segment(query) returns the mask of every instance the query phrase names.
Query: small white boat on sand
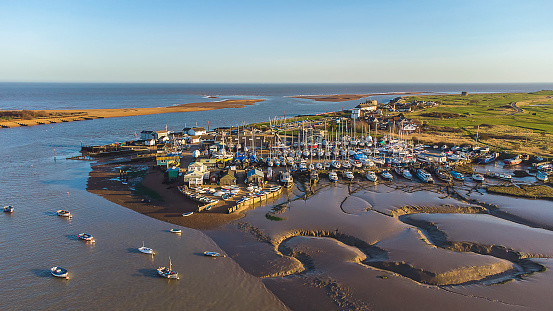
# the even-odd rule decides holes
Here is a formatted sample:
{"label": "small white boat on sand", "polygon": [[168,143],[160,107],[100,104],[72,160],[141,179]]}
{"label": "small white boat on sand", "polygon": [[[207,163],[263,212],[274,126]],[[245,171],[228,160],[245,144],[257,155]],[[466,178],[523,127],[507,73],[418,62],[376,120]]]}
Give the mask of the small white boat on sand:
{"label": "small white boat on sand", "polygon": [[477,173],[473,173],[475,174],[472,174],[472,179],[475,181],[479,182],[483,182],[485,179],[483,175]]}
{"label": "small white boat on sand", "polygon": [[192,212],[185,212],[187,213],[183,213],[182,216],[185,217],[190,216],[194,213]]}
{"label": "small white boat on sand", "polygon": [[177,233],[177,234],[182,232],[182,230],[180,229],[170,229],[170,232],[173,233]]}
{"label": "small white boat on sand", "polygon": [[53,276],[67,279],[69,278],[68,275],[68,270],[65,269],[60,267],[55,266],[50,269],[51,273]]}
{"label": "small white boat on sand", "polygon": [[169,268],[165,267],[159,267],[157,270],[158,275],[165,278],[172,279],[179,279],[178,274],[179,273],[173,270],[172,269],[172,265],[170,257],[169,258],[170,263]]}
{"label": "small white boat on sand", "polygon": [[142,247],[139,247],[138,250],[142,253],[146,254],[155,255],[155,251],[154,253],[153,249],[149,248],[144,246],[144,241]]}

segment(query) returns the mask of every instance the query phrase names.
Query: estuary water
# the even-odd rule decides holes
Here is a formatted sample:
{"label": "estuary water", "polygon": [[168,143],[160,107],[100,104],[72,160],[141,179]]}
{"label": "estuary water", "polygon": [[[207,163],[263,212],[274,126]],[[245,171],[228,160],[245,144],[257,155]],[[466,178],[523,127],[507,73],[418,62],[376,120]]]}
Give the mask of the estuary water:
{"label": "estuary water", "polygon": [[[326,112],[354,107],[359,101],[333,103],[289,98],[294,95],[407,91],[444,92],[478,92],[533,91],[553,87],[545,84],[457,85],[388,85],[382,84],[360,85],[234,85],[172,84],[162,85],[125,84],[36,84],[0,83],[0,109],[69,109],[167,106],[193,102],[241,98],[262,98],[266,101],[244,108],[105,119],[5,129],[0,129],[0,204],[16,206],[14,214],[0,213],[0,254],[2,294],[0,310],[148,310],[152,309],[221,310],[279,310],[288,308],[268,290],[259,279],[248,274],[230,258],[214,260],[201,256],[204,250],[221,251],[216,244],[200,231],[184,228],[181,236],[167,232],[174,226],[131,211],[85,191],[91,163],[65,159],[79,154],[80,144],[99,144],[134,139],[134,131],[167,129],[176,130],[193,125],[213,127],[238,125],[243,122],[265,121],[276,116]],[[158,278],[154,268],[169,265],[169,257],[182,278],[177,281]],[[51,266],[62,266],[70,271],[70,280],[55,279],[48,273]],[[97,241],[94,245],[75,239],[79,232],[91,233]],[[153,257],[136,252],[143,241],[158,254]],[[68,209],[75,216],[70,220],[55,216],[57,209]],[[371,97],[383,102],[396,96],[386,95]],[[220,98],[205,98],[209,94]]]}

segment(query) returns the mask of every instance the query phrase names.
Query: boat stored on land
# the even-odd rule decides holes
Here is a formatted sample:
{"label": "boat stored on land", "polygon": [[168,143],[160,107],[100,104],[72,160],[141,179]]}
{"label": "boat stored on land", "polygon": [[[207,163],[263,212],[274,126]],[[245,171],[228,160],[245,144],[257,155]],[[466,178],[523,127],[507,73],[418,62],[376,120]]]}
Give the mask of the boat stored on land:
{"label": "boat stored on land", "polygon": [[475,174],[472,174],[472,179],[478,182],[483,182],[485,179],[483,175],[477,173],[473,173]]}
{"label": "boat stored on land", "polygon": [[50,269],[52,275],[56,277],[68,279],[68,270],[61,267],[55,266]]}
{"label": "boat stored on land", "polygon": [[293,179],[290,173],[291,172],[285,171],[281,173],[280,177],[280,181],[283,186],[287,188],[291,188],[293,185],[294,184]]}
{"label": "boat stored on land", "polygon": [[366,177],[369,181],[376,182],[378,178],[376,174],[372,171],[368,171],[366,174]]}
{"label": "boat stored on land", "polygon": [[417,171],[416,176],[422,181],[426,183],[434,183],[434,179],[432,178],[431,174],[424,170],[425,169],[420,169],[418,170]]}
{"label": "boat stored on land", "polygon": [[388,180],[388,181],[392,181],[393,180],[393,176],[389,171],[385,170],[380,173],[380,174],[382,178]]}
{"label": "boat stored on land", "polygon": [[454,179],[462,181],[464,181],[465,177],[463,174],[455,171],[451,171],[451,175]]}
{"label": "boat stored on land", "polygon": [[335,171],[331,171],[330,173],[329,171],[329,180],[332,182],[337,182],[338,180],[338,176],[336,172]]}
{"label": "boat stored on land", "polygon": [[184,217],[191,216],[193,213],[194,212],[186,212],[181,215]]}
{"label": "boat stored on land", "polygon": [[504,164],[507,165],[517,165],[521,163],[522,161],[522,159],[519,155],[513,158],[503,160]]}

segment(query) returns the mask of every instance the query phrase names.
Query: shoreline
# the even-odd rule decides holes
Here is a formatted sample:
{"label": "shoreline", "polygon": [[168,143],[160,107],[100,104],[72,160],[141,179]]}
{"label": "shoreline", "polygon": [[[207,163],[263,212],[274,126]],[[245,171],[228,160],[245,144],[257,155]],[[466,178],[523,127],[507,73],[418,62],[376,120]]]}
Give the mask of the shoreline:
{"label": "shoreline", "polygon": [[[43,117],[35,117],[27,120],[19,119],[4,120],[0,121],[0,128],[9,128],[23,126],[32,126],[36,125],[99,119],[106,118],[125,117],[147,115],[168,113],[201,111],[214,110],[229,108],[242,108],[246,106],[254,105],[255,103],[264,101],[264,99],[247,99],[242,100],[226,100],[214,102],[205,102],[191,103],[174,106],[165,107],[143,108],[124,108],[102,109],[54,110],[25,110],[38,114],[46,114],[49,116]],[[4,111],[0,110],[0,112],[7,112],[8,110]]]}
{"label": "shoreline", "polygon": [[306,99],[310,99],[314,101],[335,102],[341,102],[345,101],[358,100],[363,98],[372,96],[391,95],[417,95],[424,94],[427,92],[388,92],[384,93],[378,93],[356,94],[343,94],[321,95],[305,95],[287,96],[293,98]]}

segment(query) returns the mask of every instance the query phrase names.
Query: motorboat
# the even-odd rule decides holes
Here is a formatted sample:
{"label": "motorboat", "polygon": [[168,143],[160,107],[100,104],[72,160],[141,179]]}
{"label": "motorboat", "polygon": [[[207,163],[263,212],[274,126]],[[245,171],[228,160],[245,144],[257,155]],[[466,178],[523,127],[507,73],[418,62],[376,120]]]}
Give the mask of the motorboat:
{"label": "motorboat", "polygon": [[221,254],[217,252],[205,251],[204,254],[204,256],[211,257],[226,257],[225,255],[221,255]]}
{"label": "motorboat", "polygon": [[483,182],[485,179],[483,175],[482,174],[474,173],[472,175],[472,179],[478,182]]}
{"label": "motorboat", "polygon": [[388,181],[392,181],[393,180],[393,176],[389,171],[385,170],[380,173],[380,174],[382,178],[388,180]]}
{"label": "motorboat", "polygon": [[331,164],[334,168],[339,169],[341,168],[341,165],[340,161],[334,160],[333,160]]}
{"label": "motorboat", "polygon": [[5,206],[3,209],[4,212],[9,213],[13,213],[14,211],[14,207],[10,205],[9,206]]}
{"label": "motorboat", "polygon": [[503,163],[506,165],[517,165],[521,163],[522,162],[522,158],[520,156],[516,156],[516,157],[508,159],[503,160]]}
{"label": "motorboat", "polygon": [[499,179],[507,181],[512,181],[512,175],[504,173],[499,173],[497,176]]}
{"label": "motorboat", "polygon": [[191,216],[193,213],[194,212],[186,212],[181,215],[184,217]]}
{"label": "motorboat", "polygon": [[286,171],[283,171],[280,176],[280,181],[283,186],[287,188],[289,188],[293,186],[294,182],[290,172]]}
{"label": "motorboat", "polygon": [[443,181],[448,182],[450,182],[452,178],[451,174],[446,170],[442,168],[437,168],[435,172],[438,178]]}
{"label": "motorboat", "polygon": [[179,279],[178,274],[179,273],[173,270],[172,269],[172,265],[170,257],[169,256],[169,261],[170,263],[169,268],[165,267],[159,267],[157,270],[158,275],[165,278],[172,279]]}
{"label": "motorboat", "polygon": [[68,270],[61,267],[55,266],[50,269],[52,275],[56,277],[68,279]]}
{"label": "motorboat", "polygon": [[65,210],[57,210],[56,213],[58,216],[72,218],[72,216],[70,212]]}
{"label": "motorboat", "polygon": [[323,168],[323,164],[321,162],[317,162],[319,163],[316,163],[315,167],[317,168],[315,169],[322,170]]}
{"label": "motorboat", "polygon": [[329,180],[332,182],[337,182],[338,180],[338,176],[336,172],[335,171],[331,171],[330,173],[329,171]]}
{"label": "motorboat", "polygon": [[180,229],[170,229],[169,231],[172,233],[182,233],[182,230]]}
{"label": "motorboat", "polygon": [[402,168],[401,175],[405,178],[411,180],[412,180],[413,177],[410,171],[409,170],[409,169],[404,168],[403,170]]}
{"label": "motorboat", "polygon": [[376,172],[371,171],[367,171],[366,176],[367,180],[374,182],[376,182],[378,178],[376,174],[374,173]]}
{"label": "motorboat", "polygon": [[92,235],[85,233],[80,233],[77,235],[79,239],[89,242],[95,242],[94,237]]}
{"label": "motorboat", "polygon": [[345,178],[351,181],[352,180],[354,179],[354,174],[350,171],[345,171],[344,174],[344,178]]}
{"label": "motorboat", "polygon": [[425,169],[420,169],[418,170],[417,171],[416,176],[422,181],[426,183],[434,183],[434,179],[432,178],[431,174],[424,170]]}
{"label": "motorboat", "polygon": [[144,241],[142,247],[139,247],[138,250],[142,253],[146,254],[155,255],[155,251],[154,253],[153,249],[149,248],[144,246]]}
{"label": "motorboat", "polygon": [[483,156],[479,158],[478,159],[478,163],[483,164],[487,164],[492,162],[495,161],[495,160],[497,156],[496,154],[493,154],[489,155]]}
{"label": "motorboat", "polygon": [[538,181],[547,182],[548,180],[548,173],[543,171],[538,171],[538,173],[536,175],[536,179],[540,180]]}

